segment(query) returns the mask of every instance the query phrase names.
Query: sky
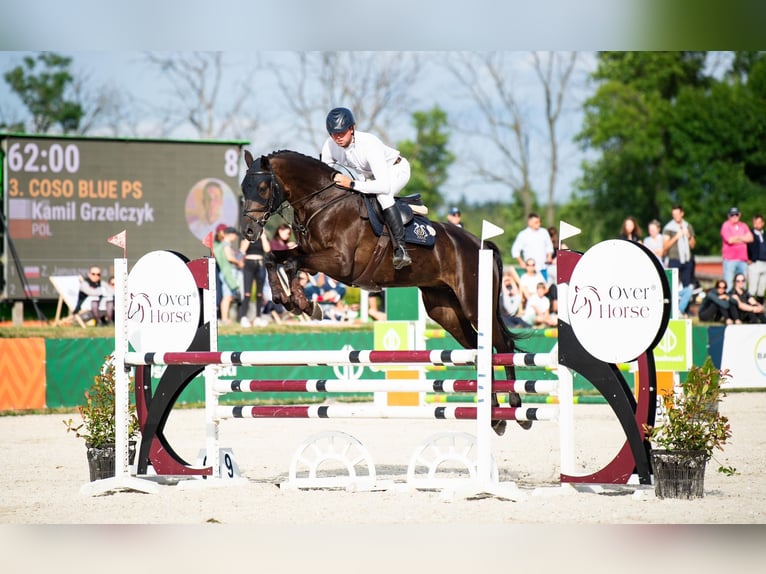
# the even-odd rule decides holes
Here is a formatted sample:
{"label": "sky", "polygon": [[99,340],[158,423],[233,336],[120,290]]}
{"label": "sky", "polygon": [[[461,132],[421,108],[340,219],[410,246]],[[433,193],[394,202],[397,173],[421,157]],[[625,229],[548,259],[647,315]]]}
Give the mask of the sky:
{"label": "sky", "polygon": [[[589,53],[601,49],[684,49],[694,47],[743,48],[761,44],[764,4],[749,0],[731,0],[724,9],[712,0],[680,0],[670,3],[659,0],[539,0],[535,2],[474,0],[470,5],[442,0],[421,0],[417,3],[391,0],[384,6],[361,2],[331,5],[304,0],[253,3],[237,0],[135,1],[128,4],[105,3],[98,0],[6,0],[0,24],[0,68],[20,50],[52,50],[62,53],[81,55],[76,59],[97,78],[126,85],[126,89],[146,93],[148,98],[162,97],[156,78],[140,67],[138,55],[147,50],[222,50],[226,52],[253,53],[276,50],[477,51],[576,50]],[[455,200],[462,195],[492,199],[505,196],[506,191],[493,188],[474,189],[467,169],[454,168],[445,194]],[[579,172],[580,152],[572,145],[565,152],[556,198],[566,199]],[[573,114],[562,128],[562,139],[567,142],[578,129],[581,118]],[[547,174],[537,165],[532,182],[542,189]],[[451,96],[437,84],[433,91],[441,100]],[[0,106],[8,101],[4,83],[0,81]]]}
{"label": "sky", "polygon": [[[72,58],[75,76],[86,77],[90,86],[111,86],[140,100],[157,104],[170,100],[170,91],[155,67],[149,64],[143,51],[135,50],[87,51],[65,51],[58,53]],[[443,66],[427,64],[422,66],[418,80],[407,95],[413,98],[416,107],[391,126],[388,143],[394,147],[398,141],[414,138],[414,129],[409,121],[411,112],[417,109],[430,109],[435,103],[446,111],[450,119],[469,125],[477,105],[457,90],[455,82]],[[530,66],[529,52],[508,52],[512,59],[508,74],[513,76],[514,87],[531,125],[531,150],[533,183],[541,190],[546,188],[548,179],[547,154],[542,95],[539,82]],[[286,129],[289,112],[275,104],[280,98],[275,85],[266,85],[269,76],[261,76],[247,108],[258,116],[259,126],[255,133],[243,136],[253,142],[252,149],[261,153],[284,147],[308,153],[304,139]],[[453,131],[449,145],[457,159],[450,171],[450,177],[442,192],[449,203],[458,203],[463,197],[472,204],[491,200],[504,201],[509,198],[509,191],[506,185],[488,184],[477,181],[469,156],[482,144],[470,141],[470,136]],[[582,119],[580,103],[585,95],[584,77],[595,64],[594,52],[580,54],[580,76],[567,112],[560,122],[561,170],[556,195],[557,200],[566,200],[569,196],[583,156],[572,141]],[[226,80],[228,87],[224,92],[235,93],[235,84],[245,73],[246,64],[260,57],[277,58],[286,66],[294,65],[294,59],[289,52],[257,52],[223,51],[229,67],[239,66],[241,73],[229,73]],[[0,80],[0,114],[11,120],[21,117],[23,106],[4,81]],[[19,64],[24,56],[38,54],[34,51],[0,51],[0,74]],[[450,58],[455,52],[418,52],[419,58],[440,62]],[[189,129],[174,132],[172,137],[195,137]],[[151,118],[147,118],[143,134],[151,134]],[[490,147],[483,155],[493,161]]]}

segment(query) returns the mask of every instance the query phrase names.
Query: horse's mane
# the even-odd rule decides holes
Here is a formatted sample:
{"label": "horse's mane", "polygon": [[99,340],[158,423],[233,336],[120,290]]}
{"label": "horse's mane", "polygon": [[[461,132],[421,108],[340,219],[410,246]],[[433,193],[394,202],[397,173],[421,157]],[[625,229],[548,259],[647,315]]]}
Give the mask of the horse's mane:
{"label": "horse's mane", "polygon": [[290,158],[314,164],[316,166],[323,166],[325,169],[332,170],[332,168],[317,158],[293,150],[283,149],[271,152],[266,158],[270,160],[277,157],[284,156],[289,156]]}

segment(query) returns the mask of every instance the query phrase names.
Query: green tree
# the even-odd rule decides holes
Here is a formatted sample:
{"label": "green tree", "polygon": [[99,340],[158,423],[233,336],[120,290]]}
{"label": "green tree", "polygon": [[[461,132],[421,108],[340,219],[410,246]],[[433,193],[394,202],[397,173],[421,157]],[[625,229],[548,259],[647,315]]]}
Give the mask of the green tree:
{"label": "green tree", "polygon": [[82,104],[69,96],[75,79],[70,70],[71,59],[51,52],[43,52],[34,57],[28,56],[23,59],[23,63],[4,74],[4,78],[11,90],[19,96],[31,115],[31,133],[48,133],[54,126],[58,126],[63,133],[77,132],[85,112]]}
{"label": "green tree", "polygon": [[417,111],[412,114],[412,122],[416,130],[415,141],[407,140],[398,143],[398,148],[404,156],[408,158],[411,166],[411,177],[406,189],[406,193],[421,193],[425,204],[432,210],[440,208],[444,203],[444,199],[441,194],[440,189],[447,179],[447,170],[455,158],[448,148],[449,136],[447,129],[447,113],[435,105],[430,111]]}
{"label": "green tree", "polygon": [[[606,52],[600,54],[598,67],[592,77],[599,82],[596,92],[586,103],[584,124],[577,140],[599,153],[597,159],[585,162],[575,210],[587,224],[583,233],[595,241],[617,236],[623,217],[633,214],[643,226],[654,217],[667,222],[672,204],[680,203],[697,231],[697,254],[720,254],[719,228],[730,205],[736,205],[748,215],[756,210],[766,184],[766,163],[762,143],[766,132],[766,67],[760,54],[751,52],[734,53],[730,59],[729,69],[714,77],[706,71],[706,52]],[[600,215],[588,218],[588,212]]]}

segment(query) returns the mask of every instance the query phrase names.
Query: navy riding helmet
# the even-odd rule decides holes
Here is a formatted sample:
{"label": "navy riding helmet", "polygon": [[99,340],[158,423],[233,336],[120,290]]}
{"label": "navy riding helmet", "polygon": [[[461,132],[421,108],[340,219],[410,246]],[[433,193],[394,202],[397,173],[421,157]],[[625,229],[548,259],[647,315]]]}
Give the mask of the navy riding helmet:
{"label": "navy riding helmet", "polygon": [[339,107],[331,110],[328,114],[326,120],[326,128],[329,135],[346,132],[351,126],[356,125],[352,112],[348,109],[343,107]]}

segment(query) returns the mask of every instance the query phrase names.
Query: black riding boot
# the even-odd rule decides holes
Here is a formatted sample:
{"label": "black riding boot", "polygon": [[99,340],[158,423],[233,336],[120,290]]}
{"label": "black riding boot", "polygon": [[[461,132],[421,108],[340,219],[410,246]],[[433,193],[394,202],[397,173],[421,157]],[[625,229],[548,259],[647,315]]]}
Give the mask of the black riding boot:
{"label": "black riding boot", "polygon": [[396,270],[411,265],[412,261],[405,248],[404,235],[404,229],[399,212],[395,205],[383,210],[384,220],[390,231],[393,247],[393,265]]}

